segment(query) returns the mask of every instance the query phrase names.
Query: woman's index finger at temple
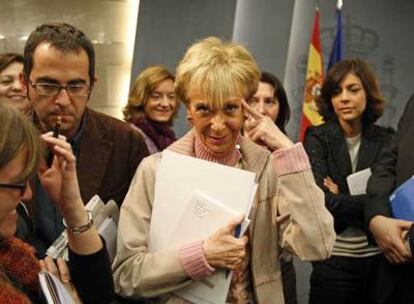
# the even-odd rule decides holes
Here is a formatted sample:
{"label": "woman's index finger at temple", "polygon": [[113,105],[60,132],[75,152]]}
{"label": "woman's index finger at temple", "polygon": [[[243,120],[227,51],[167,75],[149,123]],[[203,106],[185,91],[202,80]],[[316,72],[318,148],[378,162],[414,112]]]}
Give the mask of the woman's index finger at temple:
{"label": "woman's index finger at temple", "polygon": [[263,117],[263,115],[255,109],[250,106],[243,98],[242,101],[242,106],[245,111],[251,116],[255,119],[259,119]]}

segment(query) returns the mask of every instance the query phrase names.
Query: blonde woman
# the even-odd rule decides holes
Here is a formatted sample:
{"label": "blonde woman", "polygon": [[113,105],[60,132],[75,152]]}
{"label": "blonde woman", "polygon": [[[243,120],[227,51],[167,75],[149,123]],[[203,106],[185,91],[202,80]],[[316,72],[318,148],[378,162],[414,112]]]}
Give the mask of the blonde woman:
{"label": "blonde woman", "polygon": [[162,154],[158,153],[146,158],[139,167],[122,206],[119,227],[118,251],[113,266],[116,291],[126,298],[151,298],[151,303],[188,303],[172,293],[194,280],[200,280],[210,275],[217,269],[235,270],[227,301],[231,303],[284,303],[279,256],[283,247],[305,260],[325,259],[329,256],[335,237],[332,218],[324,206],[323,192],[315,184],[308,159],[301,144],[293,144],[280,130],[275,137],[278,150],[272,153],[241,136],[244,113],[252,120],[261,120],[264,116],[250,107],[244,100],[251,98],[257,89],[260,75],[257,65],[248,51],[241,45],[223,42],[216,38],[206,38],[190,47],[177,67],[175,94],[186,106],[194,128],[167,149],[181,154],[254,172],[259,186],[250,218],[252,222],[247,233],[240,239],[233,236],[235,227],[242,221],[241,217],[235,218],[208,238],[176,248],[154,252],[148,252],[148,239],[154,193],[155,173]]}
{"label": "blonde woman", "polygon": [[139,131],[144,138],[150,154],[160,151],[164,149],[176,140],[174,132],[171,127],[176,114],[178,110],[178,106],[174,92],[174,76],[165,68],[161,66],[151,66],[142,71],[136,80],[129,96],[128,103],[124,110],[124,119]]}

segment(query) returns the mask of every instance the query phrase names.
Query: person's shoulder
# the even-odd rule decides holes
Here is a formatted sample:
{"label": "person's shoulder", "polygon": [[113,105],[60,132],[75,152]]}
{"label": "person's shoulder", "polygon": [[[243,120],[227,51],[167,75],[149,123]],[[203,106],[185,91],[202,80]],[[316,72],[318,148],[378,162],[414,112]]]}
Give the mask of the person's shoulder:
{"label": "person's shoulder", "polygon": [[112,116],[110,116],[104,113],[88,108],[87,107],[88,117],[89,119],[93,120],[93,123],[97,123],[105,125],[108,128],[113,128],[130,131],[132,129],[127,123]]}
{"label": "person's shoulder", "polygon": [[144,158],[142,162],[147,166],[154,166],[158,164],[162,158],[162,152],[156,152]]}
{"label": "person's shoulder", "polygon": [[391,127],[388,127],[375,124],[372,124],[371,127],[372,130],[375,135],[380,137],[381,138],[392,136],[395,134],[395,130]]}
{"label": "person's shoulder", "polygon": [[405,109],[407,111],[409,110],[414,111],[414,94],[412,94],[408,100],[406,104]]}
{"label": "person's shoulder", "polygon": [[381,134],[390,135],[394,134],[395,132],[395,130],[391,127],[388,126],[374,125]]}
{"label": "person's shoulder", "polygon": [[340,127],[338,121],[334,119],[332,119],[316,126],[311,126],[307,129],[310,130],[312,132],[318,132],[320,133],[325,132],[329,132],[335,129],[341,128]]}
{"label": "person's shoulder", "polygon": [[155,176],[155,172],[162,158],[162,152],[157,152],[155,153],[150,155],[143,158],[138,167],[137,170],[142,172],[143,175],[148,176]]}
{"label": "person's shoulder", "polygon": [[316,126],[312,126],[308,127],[305,133],[305,140],[306,138],[319,137],[323,137],[334,132],[333,131],[337,126],[334,121],[330,121],[326,122]]}
{"label": "person's shoulder", "polygon": [[127,123],[114,117],[108,115],[101,112],[96,111],[89,108],[87,108],[88,118],[90,120],[89,124],[98,128],[106,131],[107,135],[115,139],[123,140],[126,137],[131,137],[141,142],[145,142],[141,135],[137,130],[133,128]]}

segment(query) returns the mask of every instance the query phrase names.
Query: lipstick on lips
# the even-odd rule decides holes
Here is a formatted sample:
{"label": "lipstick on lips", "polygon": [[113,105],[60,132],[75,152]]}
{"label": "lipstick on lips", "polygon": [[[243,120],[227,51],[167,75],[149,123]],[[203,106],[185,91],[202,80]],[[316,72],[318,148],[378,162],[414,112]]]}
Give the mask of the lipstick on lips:
{"label": "lipstick on lips", "polygon": [[[58,115],[57,120],[55,126],[53,130],[53,137],[58,138],[59,134],[60,136],[61,121],[61,117],[62,116]],[[50,149],[47,156],[47,164],[49,168],[52,165],[53,161],[54,154],[53,153]]]}

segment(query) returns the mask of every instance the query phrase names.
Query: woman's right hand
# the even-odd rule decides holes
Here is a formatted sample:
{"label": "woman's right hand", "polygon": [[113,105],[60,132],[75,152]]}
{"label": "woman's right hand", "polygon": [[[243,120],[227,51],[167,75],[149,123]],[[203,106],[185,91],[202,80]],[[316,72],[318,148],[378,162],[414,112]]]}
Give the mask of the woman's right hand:
{"label": "woman's right hand", "polygon": [[39,169],[39,176],[43,186],[46,190],[62,214],[67,212],[65,211],[73,211],[70,209],[81,210],[85,214],[84,205],[81,199],[76,170],[76,159],[72,151],[71,145],[67,142],[65,137],[61,135],[57,138],[54,137],[52,131],[42,135],[41,137],[43,141],[54,154],[53,162],[50,168],[45,166]]}
{"label": "woman's right hand", "polygon": [[339,194],[339,188],[337,184],[328,176],[324,179],[324,186],[333,194]]}
{"label": "woman's right hand", "polygon": [[244,215],[233,219],[227,224],[221,228],[206,240],[203,242],[203,252],[208,264],[215,268],[224,268],[232,270],[236,269],[240,264],[245,256],[246,245],[248,241],[247,235],[237,239],[234,235],[237,226],[243,222]]}
{"label": "woman's right hand", "polygon": [[245,116],[244,129],[246,135],[255,142],[260,145],[265,145],[269,150],[273,151],[284,148],[288,148],[293,146],[293,142],[277,127],[274,121],[267,116],[262,114],[258,111],[249,105],[246,101],[242,99],[242,103],[243,111]]}
{"label": "woman's right hand", "polygon": [[[46,167],[39,170],[39,176],[43,186],[49,194],[65,221],[68,227],[81,227],[89,224],[89,217],[81,197],[77,178],[76,167],[76,158],[73,153],[70,145],[62,135],[57,138],[50,132],[42,135],[43,140],[54,153],[54,159],[51,167]],[[68,229],[68,237],[69,247],[77,254],[86,255],[94,253],[102,248],[103,244],[98,234],[93,226],[83,232],[75,234]]]}

